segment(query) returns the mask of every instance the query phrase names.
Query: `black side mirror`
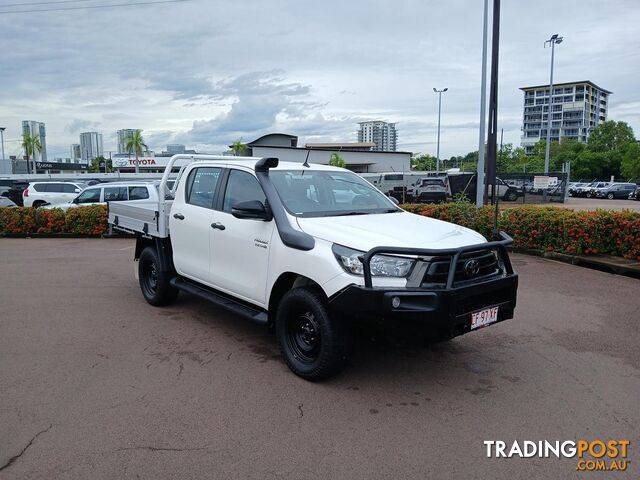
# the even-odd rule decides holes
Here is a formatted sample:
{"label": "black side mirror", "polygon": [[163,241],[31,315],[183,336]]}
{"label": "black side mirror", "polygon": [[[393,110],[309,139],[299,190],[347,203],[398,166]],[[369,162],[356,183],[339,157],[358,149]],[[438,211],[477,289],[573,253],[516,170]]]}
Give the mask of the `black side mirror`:
{"label": "black side mirror", "polygon": [[266,221],[270,221],[273,217],[271,212],[261,201],[255,200],[239,202],[232,206],[232,210],[231,212],[234,217],[241,219],[253,219]]}

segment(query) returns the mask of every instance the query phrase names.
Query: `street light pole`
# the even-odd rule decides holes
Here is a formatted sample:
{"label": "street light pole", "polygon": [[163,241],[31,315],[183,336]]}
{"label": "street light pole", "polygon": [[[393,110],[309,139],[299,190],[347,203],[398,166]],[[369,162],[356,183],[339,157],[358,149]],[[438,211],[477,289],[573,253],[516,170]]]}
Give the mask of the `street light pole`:
{"label": "street light pole", "polygon": [[6,128],[7,127],[0,127],[0,136],[1,152],[2,155],[1,158],[4,162],[5,157],[4,142],[4,132]]}
{"label": "street light pole", "polygon": [[481,70],[481,94],[480,117],[478,157],[477,169],[476,205],[479,209],[484,203],[485,151],[485,144],[486,140],[485,135],[486,113],[486,87],[487,53],[488,31],[488,0],[484,0],[483,33],[482,65]]}
{"label": "street light pole", "polygon": [[564,38],[555,33],[551,38],[544,43],[545,49],[548,42],[551,46],[551,60],[550,77],[549,96],[546,140],[544,170],[545,175],[549,175],[549,162],[552,120],[552,111],[553,89],[554,58],[555,45],[562,43],[563,39]]}
{"label": "street light pole", "polygon": [[434,87],[433,90],[436,94],[437,92],[439,97],[438,118],[437,144],[437,156],[436,173],[439,173],[440,167],[440,137],[441,115],[441,101],[442,93],[447,91],[449,89],[446,88],[439,90]]}

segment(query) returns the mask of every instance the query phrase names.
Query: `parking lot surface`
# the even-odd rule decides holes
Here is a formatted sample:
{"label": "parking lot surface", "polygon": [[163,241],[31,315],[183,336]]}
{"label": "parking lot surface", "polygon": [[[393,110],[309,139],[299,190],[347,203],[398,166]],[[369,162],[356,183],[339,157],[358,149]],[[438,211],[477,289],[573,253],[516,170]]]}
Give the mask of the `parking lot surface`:
{"label": "parking lot surface", "polygon": [[[422,348],[402,346],[380,339],[358,338],[351,364],[339,377],[323,383],[311,384],[292,375],[280,359],[275,338],[264,330],[200,300],[184,295],[170,308],[153,308],[144,302],[132,273],[133,240],[125,239],[0,239],[0,479],[118,478],[392,479],[457,478],[527,479],[538,478],[638,478],[640,370],[640,281],[528,256],[513,255],[514,266],[520,275],[519,303],[515,319],[442,343]],[[577,459],[535,458],[487,458],[483,440],[581,440],[629,439],[631,443],[627,472],[584,474],[576,471]]]}

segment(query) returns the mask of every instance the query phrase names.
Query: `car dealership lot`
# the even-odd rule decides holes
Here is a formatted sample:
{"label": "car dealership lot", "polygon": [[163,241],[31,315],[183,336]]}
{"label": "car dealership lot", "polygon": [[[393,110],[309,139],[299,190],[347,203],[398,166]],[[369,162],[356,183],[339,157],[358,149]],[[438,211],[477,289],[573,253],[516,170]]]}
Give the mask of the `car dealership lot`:
{"label": "car dealership lot", "polygon": [[520,275],[519,303],[515,319],[429,348],[404,347],[392,342],[359,338],[351,364],[339,377],[317,385],[292,376],[280,358],[274,337],[258,327],[195,298],[182,296],[172,308],[153,308],[144,301],[132,273],[133,241],[128,239],[0,239],[0,386],[0,478],[386,478],[575,478],[577,459],[487,459],[483,440],[523,440],[630,439],[630,470],[611,478],[638,478],[640,351],[638,280],[603,273],[523,255],[513,255],[514,266]]}

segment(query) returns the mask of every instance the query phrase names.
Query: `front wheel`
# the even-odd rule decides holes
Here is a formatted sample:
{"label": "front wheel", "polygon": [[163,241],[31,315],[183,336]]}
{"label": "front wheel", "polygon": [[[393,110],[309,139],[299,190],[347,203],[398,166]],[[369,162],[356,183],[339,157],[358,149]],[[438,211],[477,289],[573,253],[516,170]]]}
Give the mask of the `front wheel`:
{"label": "front wheel", "polygon": [[608,193],[607,196],[608,199],[610,200],[614,199],[614,194],[612,193]]}
{"label": "front wheel", "polygon": [[297,375],[307,380],[316,381],[329,377],[339,372],[347,362],[350,337],[349,327],[342,319],[332,317],[329,313],[325,299],[321,292],[312,289],[302,288],[295,288],[284,295],[278,307],[276,315],[276,331],[281,353],[288,367]]}
{"label": "front wheel", "polygon": [[512,201],[512,202],[517,200],[517,193],[513,191],[507,192],[505,199],[508,201]]}
{"label": "front wheel", "polygon": [[152,247],[146,247],[141,253],[138,266],[139,282],[145,300],[150,304],[156,306],[161,306],[168,305],[174,302],[179,292],[179,291],[170,285],[170,275],[160,269],[160,263],[156,249]]}

